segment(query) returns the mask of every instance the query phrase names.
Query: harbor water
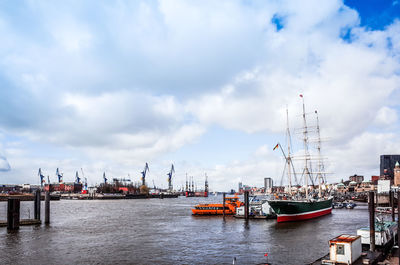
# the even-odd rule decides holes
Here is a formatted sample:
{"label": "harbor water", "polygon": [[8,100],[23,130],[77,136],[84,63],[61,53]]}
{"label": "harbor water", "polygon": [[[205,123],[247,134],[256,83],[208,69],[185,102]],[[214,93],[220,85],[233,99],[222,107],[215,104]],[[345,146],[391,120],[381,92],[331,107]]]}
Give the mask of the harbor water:
{"label": "harbor water", "polygon": [[[328,240],[341,234],[356,234],[357,228],[368,226],[368,216],[367,205],[362,205],[352,209],[333,209],[332,214],[311,220],[289,223],[276,223],[276,220],[250,220],[238,219],[228,216],[224,219],[220,216],[192,216],[190,208],[198,203],[222,202],[222,196],[204,198],[189,198],[125,200],[64,200],[51,202],[51,224],[47,226],[23,226],[16,232],[9,233],[6,228],[0,228],[0,264],[231,264],[236,257],[236,264],[259,264],[268,261],[273,264],[291,265],[307,264],[328,253],[329,249]],[[21,218],[28,218],[29,213],[33,217],[33,202],[21,202]],[[6,220],[6,202],[0,202],[0,219]],[[42,204],[42,219],[44,204]]]}

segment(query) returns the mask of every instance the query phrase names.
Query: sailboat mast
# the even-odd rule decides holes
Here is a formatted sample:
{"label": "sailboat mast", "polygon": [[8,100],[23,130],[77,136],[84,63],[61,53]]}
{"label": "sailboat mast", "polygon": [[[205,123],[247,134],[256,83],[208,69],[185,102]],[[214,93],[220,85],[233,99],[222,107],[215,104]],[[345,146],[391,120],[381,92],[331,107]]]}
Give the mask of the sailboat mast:
{"label": "sailboat mast", "polygon": [[290,136],[289,123],[288,108],[286,108],[287,120],[287,140],[288,154],[287,158],[288,174],[289,193],[290,195],[292,191],[291,174],[291,150],[290,152],[291,145],[290,147],[291,141]]}
{"label": "sailboat mast", "polygon": [[324,167],[321,154],[321,140],[320,135],[319,120],[317,110],[315,110],[316,117],[317,123],[317,128],[318,144],[317,148],[318,152],[318,171],[319,191],[319,198],[321,198],[322,194],[321,181],[322,183],[322,173],[324,169]]}
{"label": "sailboat mast", "polygon": [[305,159],[304,172],[305,181],[306,191],[306,199],[308,199],[308,179],[310,175],[310,173],[308,167],[309,156],[308,145],[308,132],[306,120],[305,107],[303,94],[299,96],[302,98],[303,108],[303,132],[304,152],[304,161]]}

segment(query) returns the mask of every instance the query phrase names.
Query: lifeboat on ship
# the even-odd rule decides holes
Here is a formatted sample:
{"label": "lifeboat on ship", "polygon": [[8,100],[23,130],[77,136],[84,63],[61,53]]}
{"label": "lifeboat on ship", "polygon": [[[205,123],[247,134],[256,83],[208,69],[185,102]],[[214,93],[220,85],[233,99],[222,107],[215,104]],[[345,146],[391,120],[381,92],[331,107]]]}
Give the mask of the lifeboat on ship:
{"label": "lifeboat on ship", "polygon": [[225,209],[224,209],[224,205],[222,203],[208,204],[199,204],[195,206],[195,207],[191,209],[193,215],[220,215],[224,214],[224,211],[226,215],[232,215],[236,213],[236,208],[244,205],[244,203],[240,201],[238,196],[233,196],[235,197],[226,197],[225,200]]}

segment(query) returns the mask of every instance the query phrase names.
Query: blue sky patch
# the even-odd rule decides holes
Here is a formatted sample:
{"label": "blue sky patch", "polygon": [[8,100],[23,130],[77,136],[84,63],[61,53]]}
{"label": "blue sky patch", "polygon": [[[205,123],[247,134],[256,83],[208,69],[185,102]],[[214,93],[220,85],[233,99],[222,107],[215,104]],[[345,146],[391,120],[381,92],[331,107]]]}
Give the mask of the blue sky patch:
{"label": "blue sky patch", "polygon": [[285,17],[278,14],[274,14],[271,20],[271,24],[272,23],[276,26],[276,30],[279,32],[280,30],[284,28],[285,21]]}

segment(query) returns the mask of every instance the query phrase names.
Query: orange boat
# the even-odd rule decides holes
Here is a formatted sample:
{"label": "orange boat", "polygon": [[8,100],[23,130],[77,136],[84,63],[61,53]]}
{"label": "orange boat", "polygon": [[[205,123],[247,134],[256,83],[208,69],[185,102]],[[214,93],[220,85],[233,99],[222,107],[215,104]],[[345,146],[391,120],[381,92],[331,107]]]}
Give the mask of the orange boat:
{"label": "orange boat", "polygon": [[[223,213],[224,207],[223,209],[223,204],[219,203],[221,204],[216,203],[218,204],[200,204],[196,205],[192,211],[193,215],[222,215]],[[245,205],[243,204],[244,203],[239,201],[239,197],[235,196],[233,197],[226,197],[225,200],[225,214],[230,215],[231,215],[236,213],[236,208]]]}

